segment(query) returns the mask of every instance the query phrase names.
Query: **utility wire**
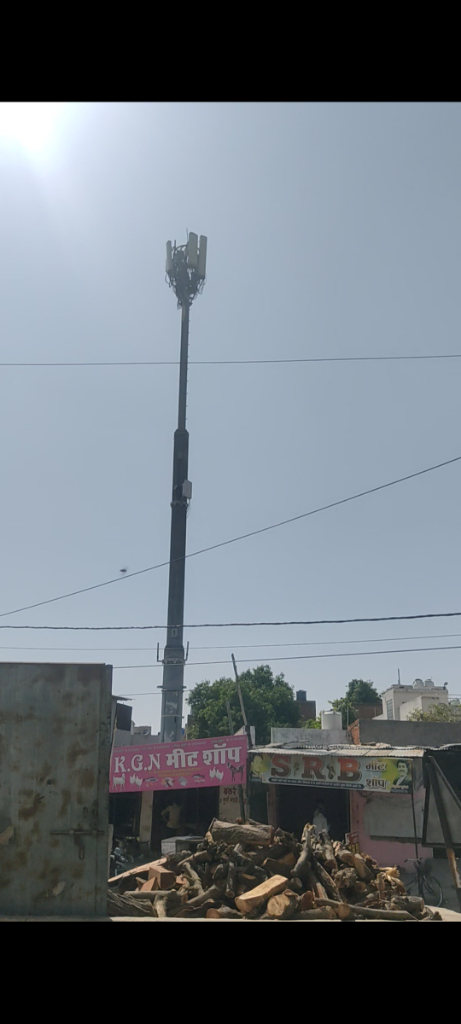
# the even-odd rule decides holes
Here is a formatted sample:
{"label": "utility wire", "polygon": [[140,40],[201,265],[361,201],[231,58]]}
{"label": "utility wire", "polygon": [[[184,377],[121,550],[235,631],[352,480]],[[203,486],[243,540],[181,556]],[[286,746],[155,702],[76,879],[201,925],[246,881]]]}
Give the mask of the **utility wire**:
{"label": "utility wire", "polygon": [[[315,641],[295,643],[259,644],[240,645],[231,643],[227,645],[190,647],[189,651],[204,651],[240,649],[253,649],[294,648],[310,646],[323,646],[395,642],[401,642],[411,640],[460,637],[461,633],[446,633],[444,634],[416,635],[410,636],[344,640]],[[107,645],[103,647],[66,647],[0,646],[0,650],[10,650],[68,652],[105,652],[109,651],[138,652],[155,652],[157,647],[112,647]]]}
{"label": "utility wire", "polygon": [[[277,661],[307,660],[333,658],[370,656],[396,654],[431,651],[441,651],[461,649],[461,645],[453,645],[451,646],[429,647],[420,647],[379,651],[347,652],[320,654],[298,655],[283,657],[270,658],[271,663]],[[113,666],[114,669],[130,669],[163,668],[162,663],[158,663],[139,665],[127,665]],[[208,666],[215,665],[230,665],[229,659],[228,660],[196,662],[187,662],[186,667]],[[245,662],[260,662],[261,658],[252,658],[250,659],[245,659]]]}
{"label": "utility wire", "polygon": [[[460,461],[461,455],[421,470],[354,494],[309,511],[278,522],[203,548],[185,555],[185,558],[191,558],[204,553],[212,551],[273,530],[278,528],[306,518],[318,513],[347,503],[429,473]],[[170,565],[170,560],[152,566],[108,580],[104,582],[63,594],[51,599],[47,599],[14,609],[0,614],[0,618],[36,608],[101,588]],[[174,561],[182,561],[182,559],[175,559]]]}
{"label": "utility wire", "polygon": [[[242,622],[200,623],[183,624],[183,629],[190,629],[240,627],[255,627],[260,626],[271,627],[294,626],[332,625],[355,623],[368,623],[396,621],[408,621],[439,618],[461,617],[461,611],[453,612],[415,614],[411,615],[333,619],[313,620],[299,620]],[[101,626],[69,626],[0,624],[0,629],[20,630],[57,631],[115,631],[150,630],[167,629],[166,625],[155,625]],[[346,642],[366,642],[358,640]],[[449,636],[459,634],[445,634]],[[225,649],[229,649],[226,644]]]}
{"label": "utility wire", "polygon": [[[261,359],[198,360],[190,360],[189,365],[213,366],[244,365],[269,365],[312,363],[363,362],[444,360],[461,359],[461,353],[449,353],[445,354],[419,354],[397,355],[313,357]],[[112,367],[179,366],[179,360],[127,360],[125,361],[52,361],[18,362],[0,362],[0,367],[62,367]]]}

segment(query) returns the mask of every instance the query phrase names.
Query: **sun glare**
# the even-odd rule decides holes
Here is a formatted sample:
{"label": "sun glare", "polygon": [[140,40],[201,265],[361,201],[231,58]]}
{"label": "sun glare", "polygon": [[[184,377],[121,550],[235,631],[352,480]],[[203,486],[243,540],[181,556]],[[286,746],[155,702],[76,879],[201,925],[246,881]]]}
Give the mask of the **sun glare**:
{"label": "sun glare", "polygon": [[57,102],[1,102],[0,107],[0,142],[18,146],[31,156],[39,156],[45,153],[53,143],[61,113],[65,105]]}

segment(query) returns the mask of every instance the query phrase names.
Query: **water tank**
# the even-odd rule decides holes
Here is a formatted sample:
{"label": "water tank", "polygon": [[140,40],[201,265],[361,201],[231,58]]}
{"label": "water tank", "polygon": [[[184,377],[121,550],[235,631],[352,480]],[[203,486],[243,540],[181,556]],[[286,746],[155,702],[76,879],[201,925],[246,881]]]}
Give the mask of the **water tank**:
{"label": "water tank", "polygon": [[342,730],[342,716],[340,712],[332,710],[321,712],[321,728],[328,730]]}
{"label": "water tank", "polygon": [[419,678],[415,678],[413,685],[413,688],[418,689],[423,688],[424,686],[423,680]]}
{"label": "water tank", "polygon": [[297,691],[296,692],[296,700],[299,702],[306,702],[307,698],[307,691],[299,690]]}
{"label": "water tank", "polygon": [[435,684],[434,683],[432,679],[429,678],[424,681],[424,687],[427,688],[433,688]]}

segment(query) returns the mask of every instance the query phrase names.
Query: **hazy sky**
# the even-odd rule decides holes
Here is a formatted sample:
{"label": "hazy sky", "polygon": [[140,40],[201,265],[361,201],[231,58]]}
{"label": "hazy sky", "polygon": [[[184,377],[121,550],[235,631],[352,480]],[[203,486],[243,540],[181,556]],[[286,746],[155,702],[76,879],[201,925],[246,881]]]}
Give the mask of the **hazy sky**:
{"label": "hazy sky", "polygon": [[[0,361],[178,359],[180,316],[164,278],[165,240],[186,241],[186,228],[208,236],[207,284],[192,308],[190,359],[207,359],[458,353],[461,304],[461,116],[460,104],[127,104],[66,105],[57,111],[0,112]],[[188,523],[188,551],[264,526],[461,454],[459,427],[461,361],[190,367],[188,409],[193,496]],[[0,368],[2,572],[0,578],[0,612],[103,581],[168,559],[173,436],[177,410],[177,366],[115,368]],[[397,615],[459,610],[461,468],[457,465],[189,561],[186,579],[186,622],[310,619]],[[461,618],[393,624],[185,630],[191,647],[185,686],[228,673],[231,649],[242,668],[266,662],[324,708],[354,676],[373,680],[380,691],[396,681],[398,667],[405,684],[422,675],[459,693],[459,650],[289,661],[293,656],[460,644],[461,637],[418,640],[428,635],[461,632]],[[4,660],[105,661],[114,665],[114,693],[134,694],[135,722],[159,727],[161,669],[115,667],[153,665],[165,631],[76,633],[1,629],[0,640]],[[0,625],[141,625],[166,623],[167,568],[2,620]],[[268,644],[316,644],[320,646],[269,648]]]}

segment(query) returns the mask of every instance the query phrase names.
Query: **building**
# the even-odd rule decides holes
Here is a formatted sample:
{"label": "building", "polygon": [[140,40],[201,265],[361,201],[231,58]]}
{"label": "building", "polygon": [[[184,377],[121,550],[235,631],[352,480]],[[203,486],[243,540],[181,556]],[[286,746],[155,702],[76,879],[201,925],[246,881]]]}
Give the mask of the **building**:
{"label": "building", "polygon": [[333,840],[344,841],[346,833],[357,832],[360,849],[366,851],[380,863],[403,867],[406,859],[415,857],[415,838],[418,843],[418,853],[424,857],[432,857],[432,851],[421,848],[425,792],[423,784],[422,762],[424,751],[421,747],[392,747],[378,748],[370,746],[321,746],[281,744],[255,748],[250,751],[250,779],[254,790],[265,790],[269,823],[300,836],[306,822],[311,822],[320,803]]}
{"label": "building", "polygon": [[342,728],[342,716],[340,712],[332,711],[321,711],[321,728],[289,728],[271,727],[271,744],[289,746],[305,745],[314,746],[341,745],[351,742],[351,737],[349,731]]}
{"label": "building", "polygon": [[316,716],[316,701],[307,701],[307,693],[303,690],[296,691],[296,700],[301,721],[315,720]]}
{"label": "building", "polygon": [[[383,695],[383,713],[377,716],[378,719],[401,721],[407,720],[412,713],[417,710],[427,711],[433,705],[439,703],[449,704],[449,698],[447,684],[443,686],[435,686],[431,678],[424,680],[417,678],[412,685],[394,685],[385,691]],[[356,717],[364,717],[362,714]]]}

